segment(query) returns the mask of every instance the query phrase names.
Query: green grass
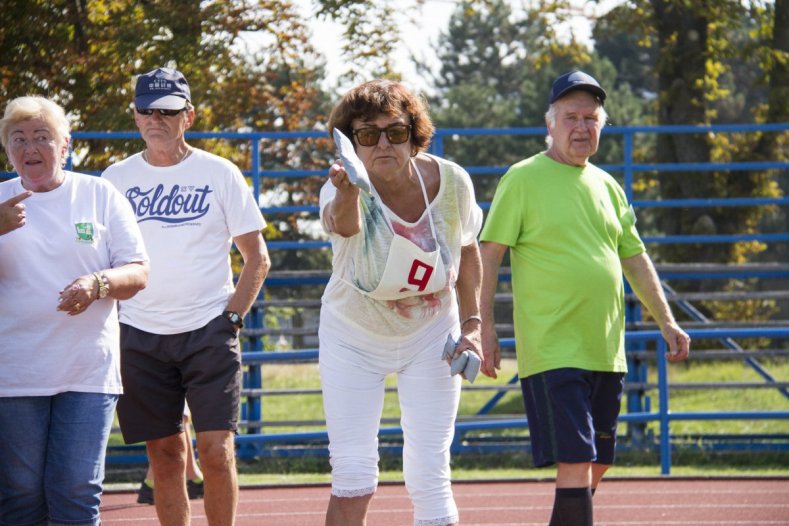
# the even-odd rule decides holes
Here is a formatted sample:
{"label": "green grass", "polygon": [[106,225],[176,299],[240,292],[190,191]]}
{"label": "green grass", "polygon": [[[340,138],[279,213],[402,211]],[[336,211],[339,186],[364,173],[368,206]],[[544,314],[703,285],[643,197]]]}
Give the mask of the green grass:
{"label": "green grass", "polygon": [[[789,476],[789,452],[712,452],[698,441],[675,442],[676,449],[672,454],[671,475],[700,476],[738,476],[742,475]],[[753,411],[788,410],[789,400],[774,389],[696,389],[671,391],[670,406],[672,412]],[[328,459],[324,457],[289,457],[239,462],[241,484],[281,484],[330,482]],[[529,456],[515,453],[499,453],[480,456],[456,455],[453,459],[453,476],[456,480],[525,478],[540,479],[554,477],[553,469],[533,469]],[[691,362],[669,365],[670,383],[757,382],[762,378],[741,362]],[[671,435],[705,436],[725,434],[789,434],[789,421],[772,420],[671,421]],[[263,422],[320,421],[324,418],[320,393],[265,397],[262,404]],[[263,388],[268,389],[320,389],[317,364],[275,364],[263,366]],[[626,450],[620,454],[609,476],[660,476],[660,461],[656,447],[642,451]],[[494,392],[465,390],[461,398],[459,415],[474,415]],[[492,413],[506,416],[523,416],[523,406],[519,389],[505,394]],[[516,363],[505,359],[497,381],[480,375],[475,385],[505,385],[516,372]],[[383,455],[381,481],[402,481],[398,458],[389,458]],[[762,363],[779,382],[789,380],[789,360],[762,361]],[[286,424],[264,427],[265,433],[324,430],[321,425]],[[398,419],[399,413],[396,393],[386,393],[383,418]],[[522,436],[528,432],[524,429],[477,431],[468,436]],[[659,437],[658,422],[651,422],[646,427],[648,436]],[[653,412],[657,410],[658,394],[656,390],[647,393],[651,398]],[[650,367],[650,382],[656,382],[655,367]],[[387,387],[396,387],[395,377],[387,378]],[[628,432],[627,423],[620,425],[620,436]],[[110,444],[121,444],[120,438],[113,434]]]}
{"label": "green grass", "polygon": [[[747,389],[720,389],[688,390],[671,392],[669,406],[672,412],[733,411],[789,411],[789,400],[776,389],[761,388]],[[762,382],[763,380],[753,369],[739,362],[690,362],[686,364],[674,365],[669,368],[669,381],[675,383],[697,382],[702,383],[725,382]],[[773,433],[789,434],[789,420],[766,420],[675,421],[671,423],[672,434],[693,434],[724,433],[744,434]],[[759,362],[779,381],[786,382],[789,378],[789,360]],[[657,392],[653,396],[653,404],[657,405]]]}
{"label": "green grass", "polygon": [[[714,453],[695,447],[700,445],[691,443],[672,454],[671,474],[687,476],[789,476],[789,453]],[[701,390],[673,390],[669,399],[672,412],[787,410],[789,401],[774,389],[705,389]],[[456,480],[525,478],[538,479],[554,477],[553,469],[534,469],[528,456],[506,453],[473,458],[456,456],[453,460],[453,476]],[[291,459],[280,463],[270,460],[249,463],[241,472],[242,483],[253,484],[304,482],[330,482],[328,460],[321,458],[303,462]],[[669,365],[669,379],[670,383],[757,382],[761,379],[751,368],[739,362],[691,362]],[[780,420],[721,420],[717,421],[675,421],[671,423],[672,435],[755,434],[789,434],[789,422]],[[264,404],[264,419],[268,421],[288,419],[319,420],[323,418],[320,395],[300,395],[296,404],[288,397],[269,398]],[[317,365],[312,364],[264,367],[263,383],[267,388],[302,387],[319,388]],[[609,472],[609,476],[661,476],[660,459],[656,450],[621,453],[614,468]],[[492,395],[493,391],[474,391],[466,390],[461,399],[459,415],[473,415]],[[519,389],[506,394],[493,410],[494,414],[523,416],[523,406]],[[515,360],[504,360],[497,381],[481,376],[474,385],[504,385],[516,372]],[[383,457],[381,481],[402,481],[399,460]],[[762,363],[778,381],[789,379],[789,362],[784,359]],[[399,414],[396,393],[386,393],[383,418],[397,418]],[[527,430],[518,429],[493,432],[476,432],[482,434],[523,435]],[[659,436],[657,422],[647,424],[647,432]],[[658,392],[647,393],[652,398],[652,410],[657,411]],[[649,382],[657,382],[656,369],[651,366]],[[291,431],[305,428],[281,427],[275,431]],[[393,388],[396,383],[394,378],[389,378],[386,385]],[[620,431],[627,432],[627,425],[623,424]]]}
{"label": "green grass", "polygon": [[[671,390],[670,407],[673,412],[779,410],[789,410],[789,400],[775,389],[740,389],[721,388],[711,389]],[[690,362],[669,366],[669,379],[670,383],[759,382],[762,378],[749,367],[737,362]],[[789,433],[789,422],[780,420],[721,420],[717,421],[676,421],[671,424],[672,434],[742,433]],[[279,422],[291,420],[324,420],[320,393],[300,395],[266,397],[263,402],[263,421],[268,422]],[[263,387],[269,389],[306,388],[320,389],[317,364],[263,366]],[[493,391],[469,391],[463,391],[458,415],[473,415],[492,396]],[[523,406],[519,388],[506,394],[491,413],[523,416]],[[497,381],[480,375],[475,385],[504,385],[516,372],[515,360],[504,360]],[[779,382],[789,380],[789,360],[762,363]],[[383,418],[397,418],[399,414],[396,393],[386,393]],[[321,426],[297,427],[285,425],[266,428],[266,432],[282,432],[323,429]],[[656,390],[649,392],[653,411],[657,411],[658,393]],[[653,366],[648,380],[653,383],[658,380]],[[387,387],[396,387],[395,377],[387,378]],[[657,423],[649,426],[657,433]]]}

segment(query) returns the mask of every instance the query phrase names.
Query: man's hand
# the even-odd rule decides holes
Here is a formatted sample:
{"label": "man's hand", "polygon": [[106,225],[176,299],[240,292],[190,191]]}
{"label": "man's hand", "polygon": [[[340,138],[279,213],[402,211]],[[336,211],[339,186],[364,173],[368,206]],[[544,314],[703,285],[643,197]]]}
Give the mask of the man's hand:
{"label": "man's hand", "polygon": [[481,337],[482,343],[482,353],[483,359],[481,369],[482,373],[491,378],[497,378],[497,372],[500,368],[500,363],[501,359],[500,348],[497,334],[492,320],[483,320]]}
{"label": "man's hand", "polygon": [[669,350],[667,357],[670,362],[676,362],[685,360],[689,357],[690,345],[691,340],[688,334],[676,324],[668,324],[662,330],[662,334],[669,346]]}

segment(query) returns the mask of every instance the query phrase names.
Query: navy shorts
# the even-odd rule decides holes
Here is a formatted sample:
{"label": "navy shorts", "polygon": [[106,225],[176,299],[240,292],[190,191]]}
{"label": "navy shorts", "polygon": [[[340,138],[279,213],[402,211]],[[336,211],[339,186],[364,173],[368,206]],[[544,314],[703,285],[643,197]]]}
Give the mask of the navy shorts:
{"label": "navy shorts", "polygon": [[614,462],[617,423],[624,386],[624,373],[591,371],[573,368],[562,368],[548,371],[520,379],[528,422],[534,465],[540,467],[561,463],[578,463],[593,462],[610,465]]}
{"label": "navy shorts", "polygon": [[124,393],[119,400],[117,408],[119,421],[124,441],[131,443],[158,439],[182,432],[185,399],[190,407],[192,422],[196,432],[224,430],[236,431],[239,418],[240,392],[242,377],[240,347],[236,328],[221,314],[202,328],[189,332],[170,335],[153,334],[121,323],[121,371]]}

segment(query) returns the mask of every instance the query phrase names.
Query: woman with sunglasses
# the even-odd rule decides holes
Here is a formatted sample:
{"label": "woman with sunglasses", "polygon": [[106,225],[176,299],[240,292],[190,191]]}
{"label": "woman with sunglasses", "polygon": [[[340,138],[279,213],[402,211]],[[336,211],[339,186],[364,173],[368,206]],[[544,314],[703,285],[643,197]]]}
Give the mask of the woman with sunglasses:
{"label": "woman with sunglasses", "polygon": [[396,373],[404,441],[403,460],[405,482],[414,506],[415,526],[445,526],[458,524],[459,519],[450,484],[449,454],[460,395],[460,376],[451,375],[450,359],[441,357],[449,337],[458,344],[449,352],[457,355],[467,350],[480,356],[479,290],[482,271],[476,238],[483,222],[469,175],[456,164],[425,153],[434,130],[423,101],[397,82],[375,80],[355,87],[335,106],[329,121],[330,133],[336,129],[352,140],[355,152],[369,174],[369,192],[352,183],[341,161],[334,162],[320,196],[320,216],[333,248],[333,272],[323,296],[320,324],[320,369],[332,469],[332,492],[326,516],[326,526],[359,526],[365,524],[367,509],[378,484],[378,429],[384,401],[385,376]]}
{"label": "woman with sunglasses", "polygon": [[18,223],[0,236],[0,444],[0,524],[9,526],[26,525],[100,525],[99,509],[103,483],[106,448],[121,387],[118,318],[115,300],[131,298],[147,284],[148,265],[142,237],[129,203],[112,185],[102,179],[64,170],[70,137],[69,124],[62,107],[44,97],[20,97],[9,102],[0,125],[0,140],[18,177],[0,183],[0,203],[17,196]]}

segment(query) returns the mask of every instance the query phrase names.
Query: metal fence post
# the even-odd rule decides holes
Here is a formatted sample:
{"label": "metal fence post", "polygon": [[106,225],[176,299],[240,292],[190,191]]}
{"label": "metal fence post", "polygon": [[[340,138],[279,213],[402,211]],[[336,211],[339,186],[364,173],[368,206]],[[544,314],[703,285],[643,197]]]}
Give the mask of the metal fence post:
{"label": "metal fence post", "polygon": [[669,409],[668,374],[666,353],[667,351],[667,345],[665,341],[662,337],[658,337],[656,349],[657,354],[659,405],[660,433],[661,471],[662,475],[669,475],[671,467],[671,444],[669,418]]}

